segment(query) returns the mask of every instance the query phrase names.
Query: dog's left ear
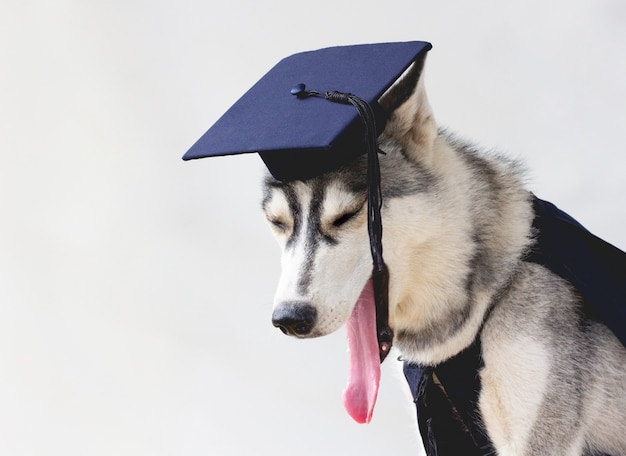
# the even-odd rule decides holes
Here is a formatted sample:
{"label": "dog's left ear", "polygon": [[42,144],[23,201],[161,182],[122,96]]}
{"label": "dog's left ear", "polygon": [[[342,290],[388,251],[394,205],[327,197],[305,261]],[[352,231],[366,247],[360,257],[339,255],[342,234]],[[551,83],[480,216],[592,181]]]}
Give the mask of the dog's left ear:
{"label": "dog's left ear", "polygon": [[379,101],[380,106],[384,109],[388,116],[388,120],[385,129],[387,135],[396,139],[404,146],[406,153],[410,155],[417,154],[418,156],[409,157],[418,160],[423,160],[430,156],[437,133],[437,126],[425,90],[423,72],[426,56],[424,55],[407,69],[404,75],[383,95]]}

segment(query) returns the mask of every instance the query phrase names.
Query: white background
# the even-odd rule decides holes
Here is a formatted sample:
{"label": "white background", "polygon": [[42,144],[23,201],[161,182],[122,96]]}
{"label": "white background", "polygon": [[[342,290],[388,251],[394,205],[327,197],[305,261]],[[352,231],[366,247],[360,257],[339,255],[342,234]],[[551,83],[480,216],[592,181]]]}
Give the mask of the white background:
{"label": "white background", "polygon": [[385,362],[379,401],[371,425],[356,425],[343,410],[341,396],[347,373],[346,343],[342,332],[323,339],[296,342],[270,326],[271,299],[279,271],[279,254],[259,211],[261,162],[256,156],[183,162],[179,158],[243,92],[284,55],[334,45],[388,41],[425,40],[434,43],[428,61],[426,82],[438,121],[474,141],[523,159],[529,167],[529,186],[541,197],[555,202],[600,236],[626,249],[624,127],[626,120],[626,4],[621,0],[495,1],[374,1],[320,0],[313,3],[284,1],[114,0],[4,0],[0,6],[0,455],[232,455],[253,454],[346,455],[419,454],[414,412],[394,358]]}

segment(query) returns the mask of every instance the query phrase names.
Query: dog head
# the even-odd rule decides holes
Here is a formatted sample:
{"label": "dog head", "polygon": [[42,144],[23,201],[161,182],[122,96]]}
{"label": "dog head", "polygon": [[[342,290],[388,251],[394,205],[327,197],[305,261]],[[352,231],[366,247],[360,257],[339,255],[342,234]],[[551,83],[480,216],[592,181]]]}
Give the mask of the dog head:
{"label": "dog head", "polygon": [[[274,301],[273,321],[284,333],[300,337],[322,336],[335,331],[346,322],[371,274],[372,264],[367,227],[367,163],[364,155],[341,168],[306,181],[280,182],[269,176],[265,179],[263,209],[272,231],[282,250],[281,264],[282,271]],[[390,299],[390,322],[393,328],[394,311],[403,294],[401,271],[406,269],[402,263],[410,260],[405,254],[408,242],[420,244],[427,237],[428,227],[416,230],[417,221],[427,208],[426,198],[407,198],[419,194],[429,194],[434,180],[428,169],[437,135],[437,129],[424,89],[422,74],[424,60],[414,63],[400,80],[386,92],[379,101],[388,118],[384,133],[379,138],[379,148],[385,153],[380,156],[383,202],[382,214],[384,255],[391,274],[389,295]],[[407,230],[413,231],[409,241],[400,233]]]}

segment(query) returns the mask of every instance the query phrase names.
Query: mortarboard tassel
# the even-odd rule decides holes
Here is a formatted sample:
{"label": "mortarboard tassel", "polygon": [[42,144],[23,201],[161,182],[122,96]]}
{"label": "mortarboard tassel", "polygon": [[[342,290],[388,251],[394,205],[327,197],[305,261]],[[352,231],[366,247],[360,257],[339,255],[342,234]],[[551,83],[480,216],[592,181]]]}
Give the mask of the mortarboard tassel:
{"label": "mortarboard tassel", "polygon": [[328,91],[323,95],[316,91],[308,91],[304,84],[299,84],[291,90],[292,95],[302,98],[313,96],[320,97],[332,102],[344,104],[350,104],[357,110],[364,128],[364,138],[368,159],[367,177],[368,229],[373,265],[372,278],[375,298],[377,335],[379,349],[380,361],[382,363],[391,350],[393,339],[393,332],[388,323],[389,310],[388,301],[389,273],[382,254],[382,222],[381,218],[382,198],[380,169],[378,157],[379,150],[377,146],[377,138],[376,117],[374,111],[368,102],[352,94],[335,91]]}

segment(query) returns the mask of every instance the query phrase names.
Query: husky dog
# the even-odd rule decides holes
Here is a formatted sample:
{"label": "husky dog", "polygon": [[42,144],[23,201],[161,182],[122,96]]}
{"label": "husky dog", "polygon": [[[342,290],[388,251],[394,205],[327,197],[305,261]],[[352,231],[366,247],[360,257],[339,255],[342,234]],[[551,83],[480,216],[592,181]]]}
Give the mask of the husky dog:
{"label": "husky dog", "polygon": [[[478,408],[483,426],[498,455],[578,455],[599,452],[626,456],[626,350],[607,327],[582,315],[580,297],[570,284],[543,266],[523,260],[533,241],[532,194],[524,188],[519,165],[496,155],[482,156],[472,147],[436,125],[423,85],[423,60],[414,64],[379,101],[388,114],[388,121],[379,141],[383,199],[383,248],[390,274],[389,295],[389,323],[394,332],[394,342],[405,361],[434,366],[458,354],[479,337],[483,362]],[[370,249],[366,224],[366,160],[364,156],[338,170],[305,181],[279,182],[269,176],[265,179],[263,210],[282,251],[282,272],[274,299],[273,322],[287,333],[300,337],[317,337],[331,333],[347,322],[371,275]]]}

